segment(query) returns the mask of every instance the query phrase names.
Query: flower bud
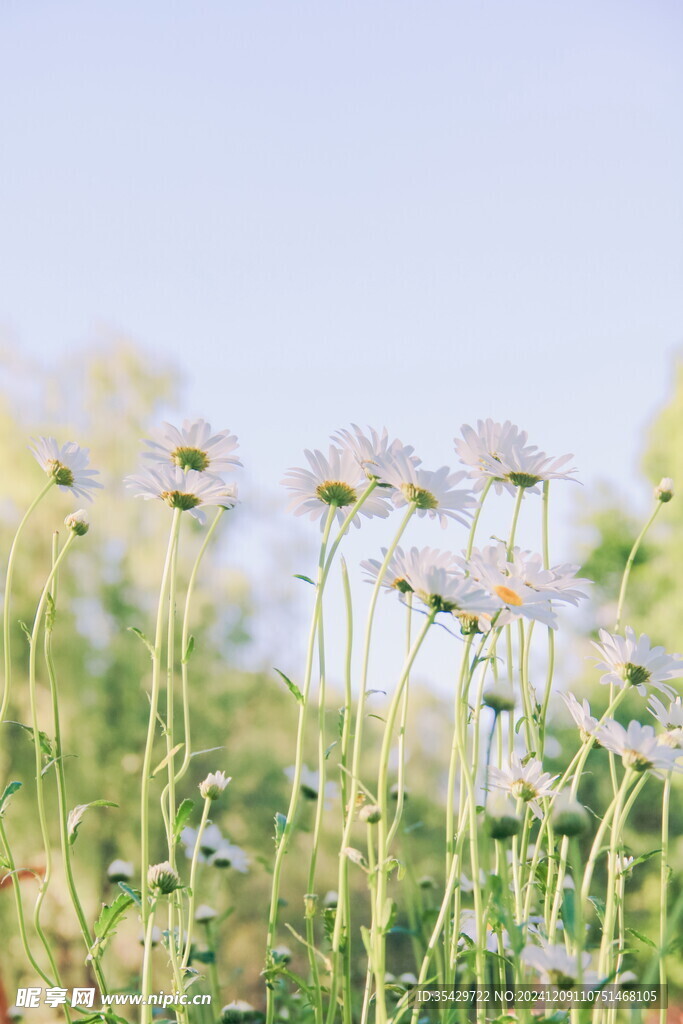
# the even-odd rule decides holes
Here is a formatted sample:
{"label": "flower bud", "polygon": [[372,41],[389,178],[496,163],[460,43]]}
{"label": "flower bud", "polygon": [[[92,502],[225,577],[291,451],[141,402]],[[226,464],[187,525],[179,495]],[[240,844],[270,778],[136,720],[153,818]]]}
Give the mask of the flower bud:
{"label": "flower bud", "polygon": [[362,807],[358,816],[360,821],[363,821],[371,824],[375,824],[381,820],[381,810],[379,806],[374,804],[367,804]]}
{"label": "flower bud", "polygon": [[292,951],[288,946],[281,944],[271,950],[275,961],[281,964],[286,964],[290,962],[292,958]]}
{"label": "flower bud", "polygon": [[323,899],[323,906],[327,908],[336,908],[338,904],[338,892],[334,890],[329,890],[325,895]]}
{"label": "flower bud", "polygon": [[178,874],[169,862],[165,861],[155,865],[150,866],[148,873],[148,883],[155,895],[167,895],[177,890],[180,886],[180,879]]}
{"label": "flower bud", "polygon": [[220,1013],[220,1024],[242,1024],[242,1022],[255,1020],[260,1016],[252,1005],[245,1001],[241,1000],[235,1000],[223,1007]]}
{"label": "flower bud", "polygon": [[503,840],[519,834],[522,824],[521,818],[517,815],[515,802],[502,794],[495,794],[490,798],[487,810],[487,817],[486,822],[489,833],[494,839]]}
{"label": "flower bud", "polygon": [[77,536],[83,536],[89,531],[89,524],[87,514],[84,509],[80,509],[64,517],[64,524]]}
{"label": "flower bud", "polygon": [[309,919],[315,917],[318,899],[318,894],[314,893],[308,893],[304,895],[305,918]]}
{"label": "flower bud", "polygon": [[134,868],[132,862],[127,862],[121,859],[114,859],[107,869],[107,876],[110,882],[128,882],[133,876],[134,872]]}
{"label": "flower bud", "polygon": [[568,793],[561,793],[554,802],[551,818],[554,830],[560,835],[570,837],[578,836],[587,830],[589,823],[589,817],[584,807],[579,803],[571,798]]}
{"label": "flower bud", "polygon": [[513,689],[510,684],[503,682],[498,682],[487,689],[483,695],[483,703],[497,713],[514,710],[515,705],[515,698]]}
{"label": "flower bud", "polygon": [[231,780],[231,777],[227,777],[224,772],[220,771],[215,773],[210,773],[199,785],[200,794],[204,799],[217,800],[220,796]]}
{"label": "flower bud", "polygon": [[655,499],[663,503],[667,503],[674,497],[674,482],[672,478],[664,477],[654,491]]}

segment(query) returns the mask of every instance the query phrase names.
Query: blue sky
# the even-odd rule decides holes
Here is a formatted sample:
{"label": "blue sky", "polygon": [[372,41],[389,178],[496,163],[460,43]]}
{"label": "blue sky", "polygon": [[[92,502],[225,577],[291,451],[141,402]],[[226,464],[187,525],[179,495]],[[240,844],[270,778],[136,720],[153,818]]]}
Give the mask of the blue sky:
{"label": "blue sky", "polygon": [[[285,467],[299,462],[302,447],[324,445],[330,430],[350,422],[382,424],[416,446],[428,466],[453,461],[452,438],[462,422],[488,416],[519,422],[539,446],[557,455],[572,450],[588,489],[601,477],[627,492],[635,482],[644,426],[663,399],[682,333],[683,9],[673,0],[463,2],[169,2],[5,1],[0,14],[0,177],[0,323],[6,341],[49,363],[87,346],[100,331],[123,331],[159,358],[175,360],[185,371],[185,410],[240,434],[252,496],[275,487]],[[558,544],[570,546],[572,501],[560,497]]]}

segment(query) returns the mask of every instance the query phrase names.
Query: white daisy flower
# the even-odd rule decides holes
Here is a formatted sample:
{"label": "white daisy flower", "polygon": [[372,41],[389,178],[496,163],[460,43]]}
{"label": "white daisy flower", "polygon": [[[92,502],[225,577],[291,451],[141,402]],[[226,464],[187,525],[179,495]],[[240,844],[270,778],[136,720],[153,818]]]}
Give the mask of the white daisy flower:
{"label": "white daisy flower", "polygon": [[582,972],[578,968],[577,957],[568,953],[564,945],[555,945],[544,941],[542,946],[527,945],[522,951],[521,959],[524,964],[539,973],[541,983],[562,986],[568,986],[577,983],[580,972],[585,983],[591,983],[597,980],[597,976],[586,970],[591,961],[591,954],[586,952],[581,954]]}
{"label": "white daisy flower", "polygon": [[[590,704],[586,698],[580,703],[573,693],[560,693],[560,695],[579,730],[582,741],[586,742],[589,738],[595,736],[596,729],[598,725],[598,721],[595,717],[591,715]],[[596,742],[594,746],[600,746]]]}
{"label": "white daisy flower", "polygon": [[[288,507],[295,515],[308,515],[311,520],[320,519],[322,527],[329,506],[335,504],[337,522],[342,523],[350,507],[355,504],[367,487],[368,481],[353,452],[330,446],[328,456],[317,450],[304,452],[311,469],[291,468],[280,483],[293,492]],[[376,516],[383,518],[387,517],[391,507],[386,499],[374,491],[359,508],[359,514],[369,518]],[[357,515],[353,520],[356,527],[361,526]]]}
{"label": "white daisy flower", "polygon": [[513,754],[508,765],[502,768],[490,767],[489,772],[489,783],[494,788],[500,789],[529,804],[537,817],[542,817],[541,807],[537,802],[539,798],[553,795],[552,783],[560,776],[552,776],[542,770],[542,762],[536,758],[531,758],[524,764],[517,756]]}
{"label": "white daisy flower", "polygon": [[143,442],[152,450],[144,453],[143,457],[161,465],[171,464],[183,470],[208,471],[214,474],[232,470],[242,465],[238,457],[232,454],[238,448],[238,439],[227,430],[212,434],[210,424],[202,419],[193,420],[186,419],[180,429],[166,422],[159,427],[151,431],[152,437]]}
{"label": "white daisy flower", "polygon": [[554,586],[541,589],[537,578],[535,587],[529,586],[522,574],[521,557],[517,550],[517,564],[507,561],[506,546],[501,542],[480,550],[474,549],[469,560],[459,557],[458,562],[465,573],[482,586],[497,600],[500,613],[496,621],[496,625],[505,625],[521,616],[530,620],[539,621],[552,628],[557,628],[557,620],[551,604],[551,599],[562,600],[561,593]]}
{"label": "white daisy flower", "polygon": [[678,654],[668,655],[663,646],[652,647],[648,636],[644,634],[637,638],[633,628],[627,627],[625,631],[625,637],[612,634],[602,628],[599,633],[601,643],[592,642],[602,659],[596,661],[596,668],[606,670],[599,681],[604,684],[613,684],[617,686],[632,685],[644,696],[647,692],[647,686],[654,687],[670,698],[674,698],[675,690],[666,684],[666,680],[680,678],[683,674],[683,661]]}
{"label": "white daisy flower", "polygon": [[[204,830],[202,834],[198,857],[198,862],[203,863],[208,862],[211,856],[226,842],[219,827],[214,824],[209,824]],[[190,827],[185,827],[180,834],[180,840],[184,847],[187,859],[192,859],[197,841],[198,830]]]}
{"label": "white daisy flower", "polygon": [[351,430],[344,428],[339,430],[332,435],[332,440],[343,450],[347,450],[352,453],[368,479],[376,479],[375,468],[377,459],[402,450],[408,457],[412,456],[413,450],[412,446],[404,446],[401,441],[397,439],[389,440],[388,432],[385,427],[380,435],[374,428],[368,428],[369,434],[364,433],[360,427],[355,424],[351,424]]}
{"label": "white daisy flower", "polygon": [[674,771],[683,772],[683,766],[677,763],[683,756],[681,751],[660,742],[652,726],[642,724],[632,720],[626,728],[614,720],[607,720],[598,733],[601,744],[604,748],[621,756],[624,767],[629,767],[638,772],[650,771],[661,777],[661,772]]}
{"label": "white daisy flower", "polygon": [[134,874],[134,867],[132,862],[128,862],[121,859],[116,859],[110,863],[107,869],[107,877],[109,881],[116,882],[123,881],[125,882],[130,881]]}
{"label": "white daisy flower", "polygon": [[217,911],[209,905],[205,904],[201,904],[196,908],[194,917],[196,922],[206,924],[217,916]]}
{"label": "white daisy flower", "polygon": [[469,489],[456,489],[454,485],[467,476],[465,472],[452,473],[446,465],[435,471],[422,469],[418,461],[407,448],[389,452],[376,458],[377,476],[380,481],[394,488],[393,499],[398,508],[414,501],[419,516],[428,516],[439,520],[442,527],[446,527],[449,517],[467,526],[471,514],[470,510],[478,503]]}
{"label": "white daisy flower", "polygon": [[564,468],[574,455],[568,454],[558,458],[550,457],[534,447],[510,446],[499,459],[487,455],[482,458],[483,468],[496,478],[509,483],[516,488],[520,487],[538,493],[539,489],[537,485],[541,482],[556,479],[572,480],[577,470],[573,468],[568,470]]}
{"label": "white daisy flower", "polygon": [[[591,585],[591,580],[575,577],[581,567],[565,563],[547,569],[543,568],[543,560],[540,554],[514,547],[512,554],[512,559],[508,566],[510,574],[522,580],[527,587],[553,600],[560,600],[576,606],[580,600],[588,598],[586,594],[578,588]],[[498,545],[500,559],[506,556],[505,544]]]}
{"label": "white daisy flower", "polygon": [[54,437],[44,437],[33,438],[34,446],[28,446],[40,466],[62,491],[70,491],[74,496],[92,500],[89,490],[100,489],[104,486],[93,478],[100,474],[97,470],[88,469],[89,457],[89,449],[82,448],[74,442],[68,442],[60,447]]}
{"label": "white daisy flower", "polygon": [[232,780],[222,771],[210,774],[199,784],[200,795],[205,799],[216,800]]}
{"label": "white daisy flower", "polygon": [[668,477],[663,477],[654,492],[655,496],[655,499],[663,503],[667,503],[674,497],[674,482],[672,478]]}
{"label": "white daisy flower", "polygon": [[[467,938],[474,945],[477,941],[477,919],[474,910],[466,909],[460,913],[459,946],[467,946]],[[486,930],[486,949],[490,952],[499,953],[499,946],[498,937],[487,923]],[[504,949],[509,950],[509,942],[507,934],[504,930],[502,936]]]}
{"label": "white daisy flower", "polygon": [[212,506],[227,508],[233,508],[237,499],[235,486],[226,484],[222,478],[211,473],[192,470],[183,470],[176,466],[170,464],[146,468],[142,473],[125,478],[125,484],[134,491],[134,496],[147,500],[158,499],[165,501],[169,507],[186,511],[201,523],[205,523],[205,515],[201,508]]}
{"label": "white daisy flower", "polygon": [[440,612],[453,613],[456,617],[460,615],[481,617],[486,616],[490,618],[497,610],[497,605],[480,585],[459,573],[449,572],[440,562],[440,552],[436,552],[437,558],[433,560],[431,550],[427,548],[420,552],[413,550],[415,554],[408,567],[406,579],[412,590],[425,605]]}
{"label": "white daisy flower", "polygon": [[[474,481],[473,487],[475,491],[482,490],[489,479],[493,480],[496,492],[500,494],[504,488],[514,494],[516,488],[492,467],[496,464],[501,466],[512,459],[515,448],[526,448],[527,434],[508,421],[502,424],[489,419],[485,421],[479,420],[475,429],[465,424],[461,427],[462,439],[454,438],[455,450],[461,462],[470,467],[468,474]],[[527,451],[537,451],[535,447],[531,448],[527,447]]]}
{"label": "white daisy flower", "polygon": [[[406,553],[401,547],[397,547],[388,564],[381,586],[388,590],[397,590],[402,593],[412,592],[413,588],[407,578],[412,568],[424,561],[435,567],[441,567],[447,572],[461,574],[454,556],[449,552],[426,548],[421,551],[414,546]],[[361,566],[365,571],[369,578],[366,582],[375,582],[378,578],[384,560],[370,559],[362,562]],[[387,549],[381,548],[382,556],[386,557]]]}
{"label": "white daisy flower", "polygon": [[630,876],[633,866],[635,858],[624,854],[616,854],[616,869],[620,875]]}
{"label": "white daisy flower", "polygon": [[85,509],[79,509],[74,512],[67,515],[64,520],[64,525],[77,536],[84,536],[89,531],[89,523],[88,516]]}
{"label": "white daisy flower", "polygon": [[241,873],[247,873],[249,869],[251,861],[249,855],[240,847],[225,840],[220,844],[218,848],[208,859],[208,863],[212,866],[219,868],[232,868]]}
{"label": "white daisy flower", "polygon": [[664,705],[657,697],[651,695],[649,710],[657,720],[664,728],[665,732],[658,737],[659,742],[674,747],[683,747],[683,703],[681,697],[677,697],[670,705],[667,710]]}

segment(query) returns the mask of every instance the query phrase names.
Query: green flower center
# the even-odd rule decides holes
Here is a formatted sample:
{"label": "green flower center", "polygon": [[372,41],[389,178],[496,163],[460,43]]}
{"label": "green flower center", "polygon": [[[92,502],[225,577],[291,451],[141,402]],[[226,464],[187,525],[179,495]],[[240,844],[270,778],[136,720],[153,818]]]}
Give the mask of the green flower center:
{"label": "green flower center", "polygon": [[327,480],[320,484],[316,489],[316,494],[319,499],[326,504],[334,504],[338,507],[344,507],[355,503],[357,499],[357,495],[355,489],[348,484],[342,481],[331,481]]}
{"label": "green flower center", "polygon": [[200,449],[193,447],[178,446],[171,454],[170,458],[177,466],[184,470],[192,469],[201,472],[205,471],[208,467],[210,463],[207,453]]}
{"label": "green flower center", "polygon": [[625,765],[640,773],[652,768],[653,766],[652,762],[646,758],[643,754],[635,750],[629,750],[624,752],[622,759]]}
{"label": "green flower center", "polygon": [[548,971],[548,975],[550,980],[550,984],[553,984],[560,988],[568,988],[576,984],[576,979],[566,974],[562,971],[558,969],[553,969]]}
{"label": "green flower center", "polygon": [[529,782],[523,779],[519,779],[514,781],[511,788],[514,795],[526,802],[534,798],[538,795],[535,786]]}
{"label": "green flower center", "polygon": [[161,493],[160,497],[172,508],[177,508],[183,510],[190,510],[201,504],[201,499],[193,494],[176,491],[166,491]]}
{"label": "green flower center", "polygon": [[404,483],[401,488],[405,497],[408,502],[414,502],[418,509],[427,510],[437,509],[439,504],[437,499],[431,492],[412,483]]}
{"label": "green flower center", "polygon": [[645,683],[650,679],[651,673],[644,666],[627,663],[621,666],[623,679],[628,683],[635,686]]}
{"label": "green flower center", "polygon": [[403,578],[397,578],[392,582],[391,586],[396,589],[402,593],[412,593],[413,589],[409,583]]}
{"label": "green flower center", "polygon": [[57,460],[53,459],[48,461],[48,475],[52,477],[58,486],[72,486],[74,482],[74,476],[72,470]]}
{"label": "green flower center", "polygon": [[460,623],[460,631],[463,636],[473,636],[481,632],[479,628],[479,616],[471,613],[460,612],[457,616]]}
{"label": "green flower center", "polygon": [[508,476],[509,481],[516,486],[524,488],[528,488],[533,486],[539,482],[541,478],[532,474],[520,472],[511,472]]}

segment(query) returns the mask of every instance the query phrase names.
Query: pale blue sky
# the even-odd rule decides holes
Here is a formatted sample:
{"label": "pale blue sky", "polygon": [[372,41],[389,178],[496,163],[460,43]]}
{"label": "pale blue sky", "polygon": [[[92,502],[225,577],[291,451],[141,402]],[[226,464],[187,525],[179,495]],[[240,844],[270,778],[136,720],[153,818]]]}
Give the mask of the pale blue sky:
{"label": "pale blue sky", "polygon": [[[7,337],[48,362],[85,345],[100,328],[126,331],[150,351],[178,361],[187,373],[186,410],[239,433],[252,492],[275,487],[284,467],[300,462],[302,447],[324,445],[331,430],[350,421],[386,425],[416,446],[428,466],[453,461],[452,438],[462,422],[484,416],[514,419],[549,453],[572,451],[588,487],[600,476],[626,486],[634,479],[644,424],[666,396],[674,352],[682,343],[683,9],[675,0],[574,0],[277,2],[5,0],[0,7],[0,280],[0,321]],[[560,538],[566,537],[571,508],[562,500]]]}

